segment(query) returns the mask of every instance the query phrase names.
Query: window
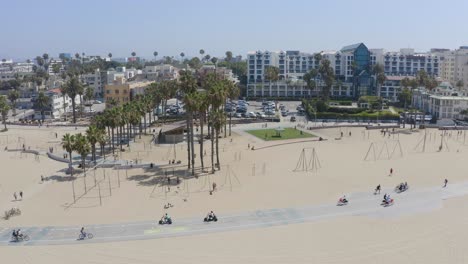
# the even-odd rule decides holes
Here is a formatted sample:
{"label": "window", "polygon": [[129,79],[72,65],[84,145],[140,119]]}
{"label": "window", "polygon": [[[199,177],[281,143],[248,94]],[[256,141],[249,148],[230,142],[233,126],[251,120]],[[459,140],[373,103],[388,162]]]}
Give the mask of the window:
{"label": "window", "polygon": [[106,90],[106,94],[111,94],[111,90]]}

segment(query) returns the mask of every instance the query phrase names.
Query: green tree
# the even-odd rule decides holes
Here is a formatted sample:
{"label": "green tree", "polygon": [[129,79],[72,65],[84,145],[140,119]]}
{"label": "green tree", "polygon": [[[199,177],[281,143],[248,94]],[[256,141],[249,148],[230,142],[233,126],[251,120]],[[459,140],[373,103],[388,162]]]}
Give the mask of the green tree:
{"label": "green tree", "polygon": [[76,123],[76,100],[77,95],[82,94],[84,89],[82,85],[76,77],[71,77],[65,85],[66,87],[66,91],[72,102],[73,122],[74,123]]}
{"label": "green tree", "polygon": [[86,157],[90,152],[91,147],[86,136],[85,136],[80,133],[79,133],[75,135],[74,149],[80,154],[81,158],[81,165],[84,171],[84,172],[86,176]]}
{"label": "green tree", "polygon": [[189,60],[188,65],[192,68],[196,70],[200,69],[202,65],[200,59],[198,57],[194,57]]}
{"label": "green tree", "polygon": [[133,58],[134,57],[136,56],[136,52],[132,52],[131,54]]}
{"label": "green tree", "polygon": [[72,153],[75,149],[75,136],[68,133],[67,133],[62,137],[62,141],[61,144],[64,150],[68,153],[70,162],[69,161],[69,166],[71,173],[72,178],[73,176],[72,157]]}
{"label": "green tree", "polygon": [[322,59],[318,71],[325,85],[322,89],[322,97],[324,100],[328,100],[330,94],[331,88],[335,80],[335,76],[333,68],[330,65],[330,61],[326,59]]}
{"label": "green tree", "polygon": [[17,116],[16,115],[16,103],[19,98],[20,95],[18,91],[16,90],[11,90],[8,94],[8,101],[9,99],[11,103],[11,107],[13,110],[13,115]]}
{"label": "green tree", "polygon": [[96,161],[96,145],[99,140],[99,138],[102,133],[102,129],[100,129],[96,126],[94,125],[90,125],[86,131],[86,136],[91,146],[91,150],[92,158],[93,161]]}
{"label": "green tree", "polygon": [[232,60],[233,56],[232,52],[230,51],[226,51],[225,56],[226,54],[226,59],[224,59],[228,62],[230,62]]}
{"label": "green tree", "polygon": [[35,102],[36,107],[41,110],[41,116],[42,122],[44,122],[45,116],[45,109],[49,107],[50,103],[50,98],[42,91],[40,91],[37,98]]}
{"label": "green tree", "polygon": [[155,61],[156,61],[158,54],[158,53],[159,52],[155,51],[154,50],[153,55],[155,59]]}
{"label": "green tree", "polygon": [[456,87],[460,90],[464,87],[464,83],[463,80],[458,80],[456,83]]}
{"label": "green tree", "polygon": [[200,49],[199,52],[199,53],[201,56],[201,60],[203,60],[205,52],[204,49]]}
{"label": "green tree", "polygon": [[380,95],[380,88],[384,83],[386,80],[387,79],[383,69],[382,65],[378,64],[373,65],[372,70],[373,71],[371,71],[375,78],[377,93],[377,95],[381,96]]}
{"label": "green tree", "polygon": [[111,59],[113,55],[111,54],[113,53],[108,53],[108,57]]}
{"label": "green tree", "polygon": [[0,96],[0,113],[2,117],[2,121],[4,125],[4,130],[6,131],[7,129],[6,122],[9,110],[10,110],[10,106],[9,106],[7,101],[5,97],[4,96]]}
{"label": "green tree", "polygon": [[94,98],[94,89],[92,88],[93,87],[87,86],[84,93],[84,99],[89,105],[90,112],[91,112],[92,106],[92,101]]}

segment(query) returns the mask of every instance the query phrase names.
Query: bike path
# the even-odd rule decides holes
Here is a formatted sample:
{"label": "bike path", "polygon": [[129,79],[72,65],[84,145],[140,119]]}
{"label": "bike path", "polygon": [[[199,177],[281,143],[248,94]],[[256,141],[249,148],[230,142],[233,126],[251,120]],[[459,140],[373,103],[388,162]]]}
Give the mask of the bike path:
{"label": "bike path", "polygon": [[[266,209],[227,215],[218,215],[218,222],[206,223],[202,221],[206,215],[202,214],[196,218],[186,218],[182,219],[172,216],[174,223],[170,225],[158,225],[157,220],[138,222],[95,225],[87,226],[86,231],[94,234],[94,239],[77,240],[81,226],[72,226],[20,227],[23,233],[29,235],[30,240],[23,242],[10,242],[12,229],[0,229],[0,246],[63,245],[63,244],[94,243],[166,238],[170,237],[187,236],[211,233],[233,231],[293,224],[337,218],[347,216],[363,216],[381,218],[398,217],[402,215],[434,210],[442,207],[442,201],[449,198],[461,196],[468,194],[468,183],[453,184],[446,188],[436,187],[417,190],[412,189],[398,195],[391,190],[383,190],[379,196],[371,193],[354,193],[347,196],[350,201],[348,205],[338,206],[334,203],[320,205],[290,208]],[[389,207],[382,207],[380,204],[382,197],[385,192],[390,194],[395,201],[394,205]]]}

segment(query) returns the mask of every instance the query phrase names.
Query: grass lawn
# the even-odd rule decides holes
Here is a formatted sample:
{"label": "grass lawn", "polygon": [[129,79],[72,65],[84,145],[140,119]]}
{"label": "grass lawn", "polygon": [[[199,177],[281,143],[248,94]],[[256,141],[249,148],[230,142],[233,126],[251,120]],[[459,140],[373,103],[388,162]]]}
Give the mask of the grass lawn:
{"label": "grass lawn", "polygon": [[293,128],[284,128],[284,131],[281,131],[281,136],[277,136],[277,132],[273,129],[248,130],[246,132],[259,138],[267,141],[274,140],[283,140],[300,138],[304,138],[315,137],[315,135],[297,130]]}

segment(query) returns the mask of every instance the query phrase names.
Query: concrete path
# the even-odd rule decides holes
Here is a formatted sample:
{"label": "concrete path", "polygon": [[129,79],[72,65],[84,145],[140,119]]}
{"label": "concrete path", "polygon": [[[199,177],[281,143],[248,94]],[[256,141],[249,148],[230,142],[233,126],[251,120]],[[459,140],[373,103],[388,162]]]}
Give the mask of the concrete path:
{"label": "concrete path", "polygon": [[[157,219],[151,221],[115,224],[110,224],[87,226],[87,232],[94,233],[94,238],[90,240],[77,240],[81,226],[56,227],[52,226],[42,227],[21,227],[21,230],[32,238],[27,242],[10,242],[12,229],[0,228],[0,246],[41,245],[56,245],[82,243],[93,243],[164,238],[182,236],[250,229],[284,225],[330,219],[345,216],[364,216],[376,218],[387,218],[398,217],[402,215],[434,210],[442,207],[442,201],[447,198],[462,196],[468,194],[468,182],[457,184],[450,184],[447,188],[437,187],[422,189],[410,189],[405,193],[397,194],[390,190],[382,190],[381,195],[373,195],[372,191],[364,193],[357,193],[346,195],[351,202],[345,206],[338,206],[334,203],[296,208],[267,209],[229,215],[218,215],[219,221],[215,223],[204,223],[202,220],[206,212],[200,212],[200,217],[188,219],[180,219],[176,216],[172,216],[174,224],[161,226],[157,224]],[[383,208],[380,204],[382,197],[385,192],[390,194],[395,201],[395,205]]]}

